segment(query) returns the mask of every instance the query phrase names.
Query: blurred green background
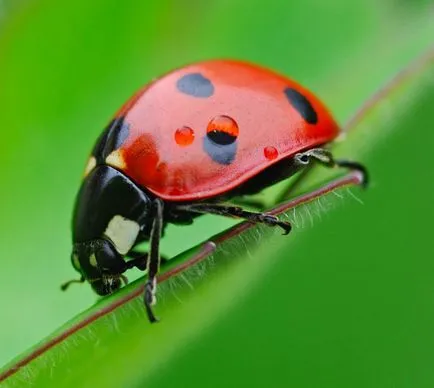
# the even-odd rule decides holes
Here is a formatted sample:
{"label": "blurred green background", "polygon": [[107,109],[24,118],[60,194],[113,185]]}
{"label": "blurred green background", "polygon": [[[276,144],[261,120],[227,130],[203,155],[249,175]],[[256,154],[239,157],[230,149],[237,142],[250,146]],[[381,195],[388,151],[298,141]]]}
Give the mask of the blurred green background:
{"label": "blurred green background", "polygon": [[[306,0],[302,1],[216,0],[115,1],[105,0],[62,2],[51,0],[13,2],[0,0],[0,105],[2,110],[0,166],[1,176],[0,227],[1,281],[0,366],[32,345],[97,300],[87,286],[71,288],[66,294],[59,291],[59,284],[75,276],[69,262],[71,209],[89,149],[113,113],[134,91],[159,74],[194,60],[217,57],[235,57],[261,63],[297,79],[323,98],[342,124],[379,87],[434,42],[433,2],[412,0]],[[426,95],[408,117],[396,120],[396,131],[376,144],[363,145],[376,151],[363,156],[373,175],[373,188],[362,196],[364,207],[351,199],[304,234],[305,243],[293,247],[290,261],[283,250],[264,284],[257,285],[237,306],[237,313],[230,317],[223,313],[175,351],[147,381],[150,386],[264,386],[325,387],[434,387],[433,357],[434,285],[433,250],[430,244],[433,186],[431,146],[434,146],[432,116],[433,93]],[[169,228],[162,250],[167,255],[177,254],[233,223],[217,217],[204,217],[189,228]],[[259,303],[267,305],[266,316],[259,316]]]}

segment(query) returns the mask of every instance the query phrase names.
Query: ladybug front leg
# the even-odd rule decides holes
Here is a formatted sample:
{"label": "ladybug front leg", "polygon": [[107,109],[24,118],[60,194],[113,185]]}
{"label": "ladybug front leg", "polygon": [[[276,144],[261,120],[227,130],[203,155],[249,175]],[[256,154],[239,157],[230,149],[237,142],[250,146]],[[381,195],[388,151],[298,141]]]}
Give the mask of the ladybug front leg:
{"label": "ladybug front leg", "polygon": [[160,253],[159,251],[163,225],[163,201],[157,198],[153,203],[153,220],[150,238],[150,243],[149,254],[147,263],[148,279],[145,285],[144,300],[145,305],[149,320],[152,323],[159,321],[155,316],[152,310],[152,306],[156,304],[156,297],[157,281],[156,276],[159,270],[160,262]]}
{"label": "ladybug front leg", "polygon": [[[148,264],[149,253],[147,253],[136,251],[130,251],[127,255],[127,256],[132,259],[126,262],[126,269],[129,269],[136,268],[142,271],[146,271]],[[166,256],[162,255],[160,255],[160,264],[169,261],[169,260]]]}
{"label": "ladybug front leg", "polygon": [[177,209],[183,211],[187,211],[205,214],[213,214],[243,219],[255,224],[260,223],[273,227],[278,226],[284,230],[284,234],[288,234],[291,230],[291,224],[288,222],[280,221],[277,216],[265,213],[259,213],[247,211],[240,207],[223,205],[222,204],[206,203],[196,203],[198,204],[181,205],[177,206]]}
{"label": "ladybug front leg", "polygon": [[360,163],[353,161],[342,159],[335,159],[330,151],[326,149],[320,148],[315,148],[304,152],[296,154],[294,157],[295,162],[302,166],[306,166],[310,164],[312,160],[314,160],[328,167],[335,168],[335,167],[342,168],[346,168],[354,171],[358,171],[363,175],[362,184],[365,188],[368,184],[368,173],[366,168]]}

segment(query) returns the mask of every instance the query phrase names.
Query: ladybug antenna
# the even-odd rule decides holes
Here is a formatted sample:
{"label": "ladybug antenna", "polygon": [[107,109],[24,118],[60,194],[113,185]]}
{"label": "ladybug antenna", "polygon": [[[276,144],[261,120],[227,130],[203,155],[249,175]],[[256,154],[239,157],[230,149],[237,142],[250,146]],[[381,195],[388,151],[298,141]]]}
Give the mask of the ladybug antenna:
{"label": "ladybug antenna", "polygon": [[[76,283],[81,284],[85,282],[85,279],[83,275],[80,279],[73,279],[66,282],[61,285],[61,289],[62,291],[66,291],[69,287],[72,284]],[[119,277],[125,285],[128,285],[129,283],[128,278],[124,275],[123,274],[119,276]],[[90,279],[88,280],[89,282],[90,283],[101,280],[103,278],[93,278],[95,279]]]}
{"label": "ladybug antenna", "polygon": [[69,287],[71,284],[76,283],[84,283],[85,279],[83,276],[79,279],[73,279],[66,282],[61,285],[61,289],[62,291],[66,291]]}

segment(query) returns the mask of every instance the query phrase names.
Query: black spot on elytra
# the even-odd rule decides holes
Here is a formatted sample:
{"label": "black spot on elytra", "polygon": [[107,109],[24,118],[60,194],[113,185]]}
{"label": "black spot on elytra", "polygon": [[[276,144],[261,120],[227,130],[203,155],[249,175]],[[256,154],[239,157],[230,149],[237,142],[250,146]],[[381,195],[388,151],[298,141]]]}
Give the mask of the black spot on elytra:
{"label": "black spot on elytra", "polygon": [[194,97],[201,98],[207,98],[213,95],[214,91],[214,87],[210,80],[206,78],[200,73],[191,73],[183,76],[178,80],[176,85],[178,90],[183,93]]}
{"label": "black spot on elytra", "polygon": [[107,157],[112,152],[117,149],[121,147],[123,143],[129,135],[129,125],[125,121],[125,117],[120,117],[112,120],[100,136],[96,143],[92,152],[92,154],[96,159],[98,164],[104,164]]}
{"label": "black spot on elytra", "polygon": [[227,132],[215,130],[207,133],[207,137],[213,142],[219,145],[228,145],[233,143],[236,141],[237,137],[227,133]]}
{"label": "black spot on elytra", "polygon": [[307,123],[312,124],[316,124],[318,121],[318,117],[316,112],[311,104],[307,98],[299,92],[293,88],[287,87],[284,91],[286,97],[290,103],[299,113]]}
{"label": "black spot on elytra", "polygon": [[209,136],[205,136],[203,143],[203,148],[207,154],[211,157],[212,160],[220,164],[227,165],[231,164],[235,158],[237,150],[237,143],[235,142],[225,144],[221,144],[214,142]]}

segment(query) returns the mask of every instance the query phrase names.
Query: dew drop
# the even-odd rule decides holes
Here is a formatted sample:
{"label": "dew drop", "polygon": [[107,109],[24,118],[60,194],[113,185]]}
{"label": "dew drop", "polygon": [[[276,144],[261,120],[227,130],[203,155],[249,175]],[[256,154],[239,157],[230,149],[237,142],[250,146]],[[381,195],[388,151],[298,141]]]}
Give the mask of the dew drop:
{"label": "dew drop", "polygon": [[195,135],[193,129],[189,128],[191,127],[184,126],[179,128],[175,131],[175,140],[178,145],[182,146],[186,146],[191,145],[194,140]]}
{"label": "dew drop", "polygon": [[239,134],[239,128],[237,122],[232,118],[228,116],[224,115],[220,115],[215,117],[208,123],[207,130],[207,135],[211,140],[217,144],[223,145],[227,145],[232,143],[236,141]]}
{"label": "dew drop", "polygon": [[264,148],[264,156],[269,160],[273,160],[277,158],[278,154],[278,152],[276,148],[272,146],[268,146]]}

